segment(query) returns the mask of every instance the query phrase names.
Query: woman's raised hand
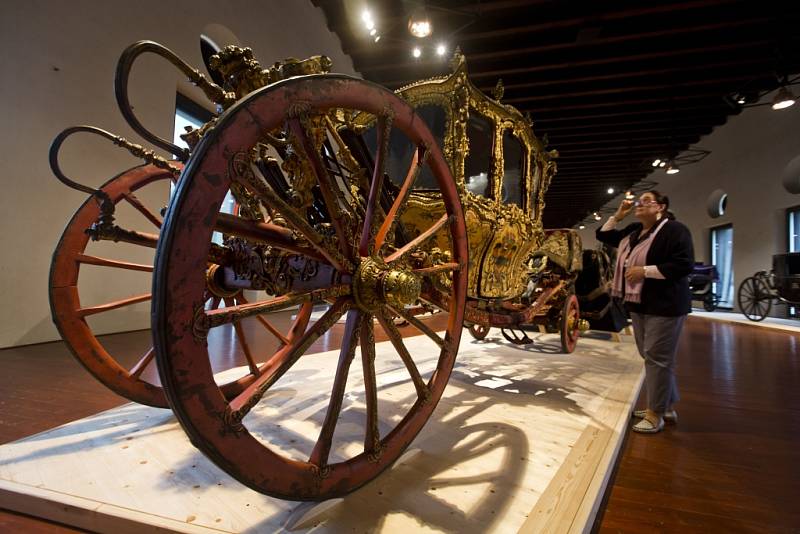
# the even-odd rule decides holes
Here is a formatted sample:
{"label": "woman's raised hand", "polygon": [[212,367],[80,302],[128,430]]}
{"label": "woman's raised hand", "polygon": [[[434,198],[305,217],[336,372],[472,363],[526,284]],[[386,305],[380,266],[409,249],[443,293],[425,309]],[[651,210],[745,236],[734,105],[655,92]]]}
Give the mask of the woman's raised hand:
{"label": "woman's raised hand", "polygon": [[626,217],[634,207],[634,198],[632,194],[628,191],[623,199],[614,216],[617,221],[620,221]]}

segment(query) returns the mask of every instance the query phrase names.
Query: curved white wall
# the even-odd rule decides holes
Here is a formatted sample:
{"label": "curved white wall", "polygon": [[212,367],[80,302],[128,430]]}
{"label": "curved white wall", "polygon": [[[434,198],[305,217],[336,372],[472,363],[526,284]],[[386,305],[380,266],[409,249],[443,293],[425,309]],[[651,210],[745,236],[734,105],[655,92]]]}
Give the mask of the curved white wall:
{"label": "curved white wall", "polygon": [[[65,223],[87,196],[57,183],[48,166],[47,155],[51,140],[61,129],[78,124],[92,124],[140,142],[118,112],[113,93],[114,68],[123,48],[140,39],[151,39],[166,45],[191,64],[203,69],[199,40],[201,32],[211,24],[219,24],[230,30],[266,66],[284,58],[326,54],[332,58],[335,71],[354,74],[351,60],[342,51],[338,37],[327,30],[323,13],[307,0],[214,1],[195,0],[116,2],[81,0],[61,2],[39,1],[0,3],[0,54],[2,125],[0,132],[0,168],[3,191],[0,201],[2,263],[0,267],[3,303],[0,307],[0,348],[59,339],[51,320],[46,289],[50,259]],[[172,138],[176,88],[185,84],[176,69],[158,57],[141,56],[132,72],[131,101],[143,124],[163,137]],[[66,175],[95,186],[139,162],[108,142],[77,134],[63,146],[61,162]],[[143,304],[112,314],[97,326],[102,333],[146,328],[149,324],[149,305]],[[149,291],[149,280],[127,276],[114,280],[98,275],[95,296],[88,288],[85,296],[102,299],[111,286],[119,297]],[[130,258],[146,260],[153,255],[136,251]]]}

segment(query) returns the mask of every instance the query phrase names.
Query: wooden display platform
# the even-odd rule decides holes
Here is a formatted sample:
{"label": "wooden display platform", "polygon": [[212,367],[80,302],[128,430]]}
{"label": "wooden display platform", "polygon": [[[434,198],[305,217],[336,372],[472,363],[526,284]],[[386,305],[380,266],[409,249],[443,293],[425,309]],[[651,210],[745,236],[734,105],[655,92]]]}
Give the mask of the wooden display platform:
{"label": "wooden display platform", "polygon": [[[158,530],[181,532],[281,532],[286,530],[324,532],[424,531],[487,532],[583,532],[591,528],[641,384],[643,366],[629,335],[618,342],[583,337],[573,355],[559,354],[557,335],[535,335],[536,348],[513,346],[502,341],[498,330],[492,330],[484,342],[474,342],[466,332],[451,380],[436,411],[412,446],[414,452],[369,484],[326,508],[268,498],[237,483],[195,450],[169,411],[129,404],[0,447],[0,507],[96,531],[121,533]],[[303,424],[266,437],[272,445],[292,451],[315,433],[325,408],[314,396],[328,389],[338,350],[302,358],[295,374],[285,376],[251,414],[257,424],[268,411],[298,415]],[[388,343],[379,343],[376,362],[380,395],[403,396],[399,382],[405,369]],[[420,368],[434,361],[438,351],[424,335],[405,339]],[[353,376],[342,414],[346,434],[349,415],[358,414],[363,401],[363,385]],[[311,521],[297,523],[297,516],[312,510]],[[356,427],[353,434],[363,440],[363,431]],[[398,417],[386,409],[380,417]]]}

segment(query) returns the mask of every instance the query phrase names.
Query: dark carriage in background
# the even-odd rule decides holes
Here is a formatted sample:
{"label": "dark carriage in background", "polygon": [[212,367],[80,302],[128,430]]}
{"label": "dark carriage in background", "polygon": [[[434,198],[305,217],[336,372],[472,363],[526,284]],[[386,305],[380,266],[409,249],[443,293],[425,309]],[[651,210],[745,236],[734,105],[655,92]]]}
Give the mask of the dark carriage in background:
{"label": "dark carriage in background", "polygon": [[714,284],[719,281],[718,271],[714,265],[706,265],[699,262],[694,265],[693,270],[689,276],[689,283],[692,299],[701,301],[705,310],[711,312],[717,309],[720,299],[719,295],[715,294],[713,289]]}
{"label": "dark carriage in background", "polygon": [[737,297],[740,309],[745,316],[752,321],[761,321],[769,315],[773,303],[782,303],[791,306],[800,306],[800,252],[773,255],[773,266],[771,271],[760,271],[745,279],[739,286]]}
{"label": "dark carriage in background", "polygon": [[[451,75],[415,83],[394,93],[364,80],[328,73],[330,61],[323,56],[281,62],[263,69],[249,50],[230,46],[212,57],[207,67],[223,85],[216,85],[161,45],[144,40],[126,49],[118,65],[115,87],[119,107],[131,127],[150,143],[175,155],[170,161],[139,145],[94,127],[72,127],[57,137],[51,150],[51,165],[59,180],[90,195],[68,224],[54,254],[50,280],[50,297],[54,323],[78,360],[108,388],[135,402],[172,409],[194,445],[234,478],[263,493],[292,500],[319,500],[346,494],[374,478],[397,459],[429,419],[450,377],[464,326],[479,339],[494,325],[515,343],[531,343],[522,330],[534,328],[560,333],[562,350],[571,352],[587,323],[581,316],[576,291],[594,306],[608,293],[608,258],[589,257],[594,270],[577,285],[583,262],[579,236],[572,229],[543,230],[544,194],[556,170],[555,151],[547,151],[533,133],[530,118],[479,91],[468,79],[463,55],[456,54]],[[269,442],[269,432],[253,431],[251,414],[271,389],[340,318],[344,320],[342,345],[331,386],[319,419],[293,442],[309,442],[307,448],[282,449]],[[220,110],[219,116],[182,136],[189,148],[180,147],[148,131],[135,116],[127,95],[128,77],[135,59],[146,52],[161,56],[181,70]],[[115,177],[96,190],[68,179],[58,167],[58,149],[74,132],[91,132],[105,137],[147,162]],[[99,338],[93,321],[116,310],[152,300],[152,344],[137,361],[127,363]],[[391,342],[411,393],[390,418],[381,412],[374,332],[378,323]],[[333,440],[343,404],[354,402],[347,379],[359,348],[363,386],[363,444],[343,451]],[[395,323],[407,322],[439,347],[431,369],[422,371]],[[152,292],[109,300],[114,285],[92,283],[99,270],[152,282]],[[268,410],[256,416],[258,428],[286,429],[288,414]],[[443,336],[418,318],[419,314],[437,309],[446,317]],[[221,331],[237,342],[238,357],[211,337]],[[278,327],[268,313],[295,310],[287,326]],[[322,317],[312,319],[314,305],[326,304]],[[606,305],[591,310],[594,320],[602,319]],[[156,251],[154,259],[142,260],[142,251]]]}

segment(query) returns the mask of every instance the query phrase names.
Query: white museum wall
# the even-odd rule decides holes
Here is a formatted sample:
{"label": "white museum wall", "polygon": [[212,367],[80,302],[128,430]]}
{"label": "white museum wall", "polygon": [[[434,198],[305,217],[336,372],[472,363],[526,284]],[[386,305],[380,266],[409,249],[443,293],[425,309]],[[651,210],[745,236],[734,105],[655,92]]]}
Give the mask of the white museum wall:
{"label": "white museum wall", "polygon": [[[238,44],[251,47],[264,67],[284,58],[326,54],[333,59],[334,71],[354,74],[351,60],[342,51],[338,37],[328,30],[323,13],[307,0],[215,1],[201,0],[114,2],[83,0],[63,2],[39,1],[0,3],[0,41],[4,52],[0,57],[2,117],[0,164],[3,193],[0,197],[3,305],[0,309],[0,348],[59,339],[50,317],[47,286],[50,259],[65,224],[87,196],[59,183],[48,166],[48,149],[53,138],[67,126],[92,124],[142,144],[120,115],[113,94],[114,70],[123,48],[140,39],[158,41],[204,72],[199,43],[203,31],[217,40],[219,45]],[[137,61],[131,74],[130,99],[141,122],[157,135],[172,139],[176,88],[203,105],[206,99],[167,61],[148,53]],[[140,162],[106,140],[88,134],[76,134],[63,145],[60,161],[65,175],[94,187]],[[130,272],[112,280],[110,270],[97,269],[91,287],[81,287],[82,305],[108,302],[110,293],[119,298],[149,292],[149,275],[134,277]],[[149,324],[149,302],[109,313],[92,325],[99,334],[147,328]],[[152,260],[152,251],[134,250],[125,259],[144,262]],[[152,193],[166,200],[166,183]],[[120,214],[122,226],[135,214]]]}
{"label": "white museum wall", "polygon": [[[769,105],[744,109],[739,115],[733,116],[693,147],[710,150],[711,154],[697,164],[683,166],[679,174],[667,175],[661,170],[651,173],[646,179],[658,182],[656,188],[669,196],[672,210],[678,219],[689,227],[693,235],[696,260],[710,263],[710,228],[728,224],[733,225],[733,248],[734,294],[743,280],[757,271],[771,269],[772,255],[787,252],[786,209],[800,204],[800,195],[789,194],[782,184],[782,176],[789,162],[800,155],[800,104],[776,112]],[[718,188],[728,193],[727,212],[718,218],[711,218],[706,211],[707,199]],[[585,249],[598,246],[593,232],[608,218],[607,214],[603,220],[580,231]],[[771,315],[784,316],[786,306],[773,307]],[[608,206],[617,206],[621,200],[621,194],[609,202]],[[772,95],[767,95],[761,102],[771,102]]]}

